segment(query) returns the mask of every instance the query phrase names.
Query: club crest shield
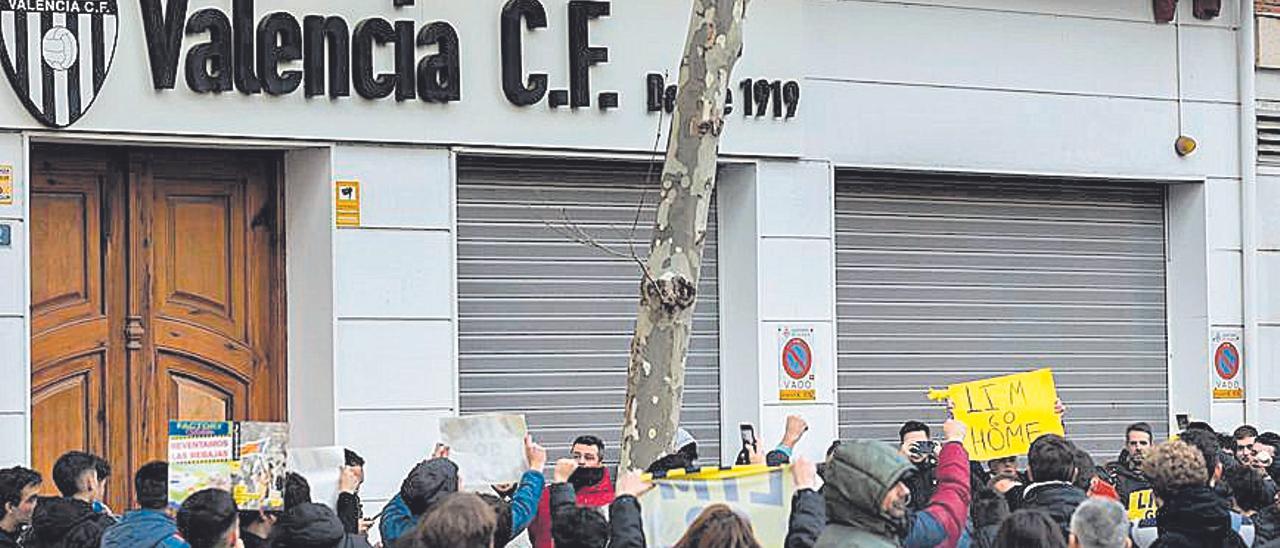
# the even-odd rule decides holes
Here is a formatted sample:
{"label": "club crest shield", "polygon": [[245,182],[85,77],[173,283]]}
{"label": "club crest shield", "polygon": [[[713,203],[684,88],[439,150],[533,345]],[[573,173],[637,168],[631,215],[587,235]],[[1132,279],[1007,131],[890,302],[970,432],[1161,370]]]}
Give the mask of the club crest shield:
{"label": "club crest shield", "polygon": [[117,44],[118,22],[117,0],[0,0],[0,61],[14,90],[29,112],[39,121],[49,127],[62,128],[73,124],[85,114],[98,96],[113,59]]}

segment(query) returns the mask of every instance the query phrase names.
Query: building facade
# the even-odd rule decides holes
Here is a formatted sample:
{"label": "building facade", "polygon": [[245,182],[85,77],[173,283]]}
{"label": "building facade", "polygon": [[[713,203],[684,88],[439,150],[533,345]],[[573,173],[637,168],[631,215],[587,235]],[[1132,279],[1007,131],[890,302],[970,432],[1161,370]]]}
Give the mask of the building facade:
{"label": "building facade", "polygon": [[[0,266],[0,461],[47,465],[66,448],[90,448],[128,470],[164,452],[158,425],[174,417],[289,420],[295,445],[349,445],[370,460],[366,500],[374,505],[392,495],[403,473],[435,445],[437,418],[463,413],[521,412],[554,452],[582,432],[602,435],[616,449],[639,274],[630,255],[646,253],[666,125],[665,102],[687,31],[688,1],[497,1],[181,0],[30,2],[0,6],[3,62],[12,91],[0,105]],[[1280,282],[1280,183],[1255,149],[1268,97],[1280,101],[1280,85],[1254,64],[1256,39],[1253,6],[1230,0],[1201,20],[1184,0],[1173,24],[1156,23],[1149,0],[1066,2],[1053,0],[757,0],[749,5],[745,55],[737,68],[688,367],[684,421],[708,457],[733,458],[741,421],[757,424],[766,440],[778,438],[786,414],[802,413],[812,428],[800,451],[818,456],[835,436],[891,438],[904,419],[940,420],[944,412],[924,398],[928,388],[1004,373],[1052,366],[1072,437],[1098,453],[1113,451],[1127,422],[1146,419],[1167,433],[1180,416],[1224,426],[1280,421],[1279,356]],[[1198,149],[1183,157],[1174,148],[1179,135],[1194,137]]]}

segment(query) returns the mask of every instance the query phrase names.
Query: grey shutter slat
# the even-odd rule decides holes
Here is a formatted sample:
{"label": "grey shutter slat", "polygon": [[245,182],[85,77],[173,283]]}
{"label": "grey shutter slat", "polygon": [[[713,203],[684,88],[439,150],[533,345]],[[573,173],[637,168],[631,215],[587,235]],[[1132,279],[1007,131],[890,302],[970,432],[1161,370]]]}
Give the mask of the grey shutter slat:
{"label": "grey shutter slat", "polygon": [[[606,440],[608,461],[616,463],[623,413],[630,342],[637,310],[640,270],[635,263],[573,240],[566,218],[607,248],[628,255],[630,241],[639,257],[647,256],[659,185],[660,166],[650,169],[644,164],[467,158],[459,166],[458,199],[458,246],[460,393],[461,413],[509,412],[526,414],[533,434],[551,451],[552,459],[567,455],[573,436],[595,434]],[[688,361],[682,424],[695,436],[704,459],[718,459],[720,434],[719,344],[716,224],[712,211]],[[633,235],[632,227],[642,195],[645,203]]]}
{"label": "grey shutter slat", "polygon": [[898,427],[909,418],[940,425],[946,411],[924,399],[927,388],[1042,367],[1054,367],[1060,395],[1068,404],[1068,436],[1097,456],[1111,458],[1119,450],[1125,425],[1138,419],[1153,423],[1160,438],[1167,434],[1167,353],[1163,189],[1157,186],[931,178],[840,173],[836,192],[839,425],[841,437],[896,440]]}

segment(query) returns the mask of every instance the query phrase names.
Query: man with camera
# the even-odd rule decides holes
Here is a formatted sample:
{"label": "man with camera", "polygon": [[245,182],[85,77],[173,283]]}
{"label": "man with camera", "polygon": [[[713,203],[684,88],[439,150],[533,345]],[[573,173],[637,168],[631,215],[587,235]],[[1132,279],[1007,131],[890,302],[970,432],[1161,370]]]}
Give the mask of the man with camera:
{"label": "man with camera", "polygon": [[917,470],[904,482],[912,494],[909,506],[911,510],[919,511],[928,505],[936,489],[937,449],[937,444],[931,440],[930,426],[922,422],[912,420],[904,423],[899,432],[900,438],[899,454],[908,459]]}

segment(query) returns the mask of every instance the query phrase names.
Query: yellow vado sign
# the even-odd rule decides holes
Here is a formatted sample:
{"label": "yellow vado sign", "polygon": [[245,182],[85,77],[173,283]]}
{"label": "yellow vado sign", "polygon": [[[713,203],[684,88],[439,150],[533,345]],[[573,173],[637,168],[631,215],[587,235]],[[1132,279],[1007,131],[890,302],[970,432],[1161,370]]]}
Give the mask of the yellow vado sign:
{"label": "yellow vado sign", "polygon": [[953,405],[953,416],[968,426],[969,432],[964,444],[972,460],[983,461],[1027,454],[1033,440],[1045,434],[1065,435],[1062,423],[1054,409],[1057,396],[1052,372],[1049,368],[1035,371],[952,385],[944,390],[931,390],[928,396],[931,400],[940,401],[949,400]]}

